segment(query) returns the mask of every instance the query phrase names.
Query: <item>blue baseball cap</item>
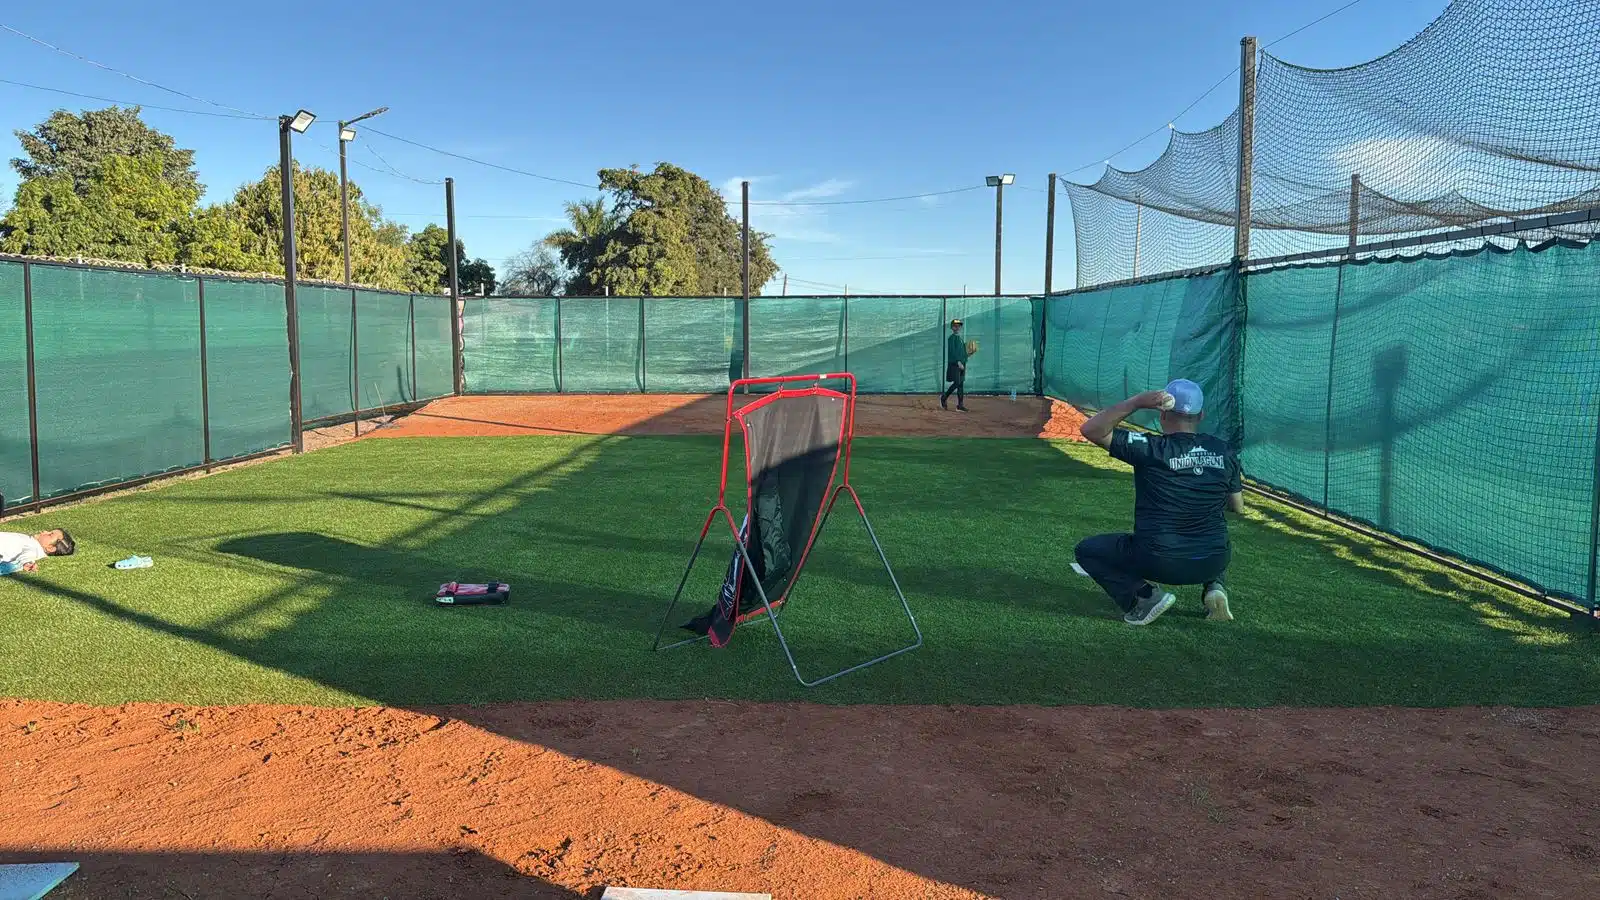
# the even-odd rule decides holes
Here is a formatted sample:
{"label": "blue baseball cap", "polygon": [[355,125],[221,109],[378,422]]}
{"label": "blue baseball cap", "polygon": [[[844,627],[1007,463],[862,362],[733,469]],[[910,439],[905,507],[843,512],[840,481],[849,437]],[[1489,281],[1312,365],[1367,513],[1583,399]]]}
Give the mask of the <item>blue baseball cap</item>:
{"label": "blue baseball cap", "polygon": [[1177,379],[1170,382],[1165,388],[1165,392],[1172,396],[1175,402],[1173,412],[1186,415],[1196,415],[1202,412],[1204,401],[1203,391],[1197,383],[1187,379]]}

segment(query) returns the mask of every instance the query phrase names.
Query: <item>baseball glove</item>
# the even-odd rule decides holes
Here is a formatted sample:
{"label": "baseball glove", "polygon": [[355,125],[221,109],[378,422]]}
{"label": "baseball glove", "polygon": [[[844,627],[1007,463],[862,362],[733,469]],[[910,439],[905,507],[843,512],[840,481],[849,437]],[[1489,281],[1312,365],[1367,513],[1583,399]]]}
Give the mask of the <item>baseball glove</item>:
{"label": "baseball glove", "polygon": [[967,354],[970,357],[978,352],[979,346],[979,342],[975,340],[968,340],[965,345]]}

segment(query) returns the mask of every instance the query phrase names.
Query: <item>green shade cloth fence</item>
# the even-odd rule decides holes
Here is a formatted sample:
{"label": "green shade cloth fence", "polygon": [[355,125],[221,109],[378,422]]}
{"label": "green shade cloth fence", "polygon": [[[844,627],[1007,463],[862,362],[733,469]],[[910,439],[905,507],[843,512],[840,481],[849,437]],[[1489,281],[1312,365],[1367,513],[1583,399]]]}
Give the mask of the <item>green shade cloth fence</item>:
{"label": "green shade cloth fence", "polygon": [[[468,299],[464,319],[464,365],[468,392],[707,393],[722,391],[742,373],[743,325],[740,299],[720,298],[516,298]],[[754,377],[849,371],[857,376],[859,390],[866,393],[935,393],[943,390],[945,340],[951,318],[963,318],[966,338],[980,341],[981,350],[968,367],[967,390],[979,393],[1035,393],[1037,352],[1045,307],[1040,298],[842,297],[757,297],[750,300],[750,374]]]}
{"label": "green shade cloth fence", "polygon": [[1048,300],[1045,369],[1046,392],[1085,408],[1097,409],[1178,376],[1196,379],[1207,390],[1207,429],[1241,445],[1246,475],[1347,518],[1490,567],[1555,594],[1595,607],[1597,451],[1600,393],[1600,248],[1560,243],[1382,261],[1366,260],[1238,274],[1233,270],[1056,296]]}
{"label": "green shade cloth fence", "polygon": [[[9,507],[35,500],[28,399],[27,304],[31,294],[40,497],[45,499],[281,448],[290,442],[288,339],[282,283],[0,260],[0,395],[10,400],[0,407],[0,491]],[[354,292],[363,410],[451,394],[449,298],[298,285],[304,419],[308,421],[352,413],[352,296]],[[202,374],[201,298],[204,302],[204,380]]]}

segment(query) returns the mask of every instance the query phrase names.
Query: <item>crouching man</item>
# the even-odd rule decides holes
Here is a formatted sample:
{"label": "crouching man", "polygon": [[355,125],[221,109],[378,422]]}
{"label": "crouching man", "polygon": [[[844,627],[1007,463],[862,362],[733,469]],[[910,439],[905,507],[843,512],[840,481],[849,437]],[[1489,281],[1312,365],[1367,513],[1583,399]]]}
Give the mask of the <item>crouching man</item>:
{"label": "crouching man", "polygon": [[[1156,585],[1200,585],[1209,620],[1232,619],[1223,577],[1232,553],[1224,511],[1243,513],[1241,467],[1235,450],[1223,439],[1197,433],[1203,414],[1203,390],[1192,381],[1179,378],[1162,390],[1143,393],[1103,410],[1081,426],[1082,436],[1133,468],[1135,483],[1134,532],[1100,535],[1083,540],[1074,550],[1078,566],[1110,595],[1131,625],[1148,625],[1174,605],[1176,596]],[[1116,427],[1140,409],[1160,410],[1161,435],[1150,435]]]}

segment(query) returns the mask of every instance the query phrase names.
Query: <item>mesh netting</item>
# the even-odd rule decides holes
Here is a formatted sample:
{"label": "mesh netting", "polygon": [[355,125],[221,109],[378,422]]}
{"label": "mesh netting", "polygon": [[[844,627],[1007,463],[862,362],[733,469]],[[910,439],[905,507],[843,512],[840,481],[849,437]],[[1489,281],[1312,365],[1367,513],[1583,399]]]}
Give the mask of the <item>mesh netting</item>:
{"label": "mesh netting", "polygon": [[641,377],[641,319],[642,301],[636,298],[587,298],[563,302],[560,312],[561,378],[563,390],[578,393],[638,392],[642,390]]}
{"label": "mesh netting", "polygon": [[33,265],[32,285],[41,495],[45,497],[203,463],[204,459],[197,282],[192,278]]}
{"label": "mesh netting", "polygon": [[714,392],[723,389],[739,374],[742,328],[739,300],[719,298],[645,298],[644,303],[646,338],[642,378],[645,389],[651,392],[682,393]]}
{"label": "mesh netting", "polygon": [[463,318],[463,363],[467,390],[471,392],[552,392],[558,390],[557,310],[562,302],[549,298],[526,299],[466,300]]}
{"label": "mesh netting", "polygon": [[33,492],[27,397],[26,343],[23,268],[20,264],[0,262],[0,395],[8,399],[0,406],[0,494],[9,505],[30,500]]}
{"label": "mesh netting", "polygon": [[213,459],[225,459],[283,446],[291,441],[289,408],[290,381],[284,288],[279,284],[209,280],[205,282],[208,393],[211,453]]}
{"label": "mesh netting", "polygon": [[[1600,206],[1600,41],[1600,0],[1456,0],[1416,38],[1377,60],[1337,71],[1302,68],[1263,52],[1259,55],[1252,157],[1251,258],[1346,247],[1351,221],[1352,176],[1360,176],[1355,226],[1363,238],[1407,236]],[[1232,257],[1237,198],[1240,117],[1237,110],[1217,127],[1198,133],[1174,132],[1162,156],[1141,171],[1110,169],[1093,185],[1068,185],[1076,235],[1079,286],[1225,262]],[[1586,222],[1523,235],[1527,239],[1589,236],[1595,225]]]}

